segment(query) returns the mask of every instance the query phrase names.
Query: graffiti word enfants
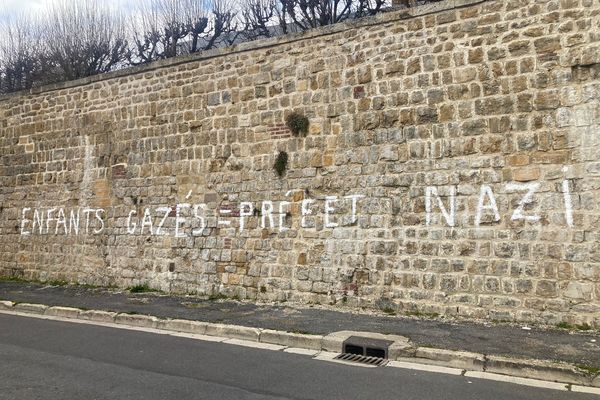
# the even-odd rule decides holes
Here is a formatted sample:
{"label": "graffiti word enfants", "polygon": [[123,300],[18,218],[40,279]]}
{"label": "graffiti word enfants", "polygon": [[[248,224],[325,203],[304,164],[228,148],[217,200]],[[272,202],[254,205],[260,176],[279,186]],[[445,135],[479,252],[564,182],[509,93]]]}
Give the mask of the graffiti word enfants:
{"label": "graffiti word enfants", "polygon": [[105,221],[106,213],[104,209],[80,208],[68,210],[64,208],[34,209],[27,207],[22,209],[20,226],[21,235],[29,235],[33,234],[46,235],[52,234],[57,235],[101,234],[105,228]]}

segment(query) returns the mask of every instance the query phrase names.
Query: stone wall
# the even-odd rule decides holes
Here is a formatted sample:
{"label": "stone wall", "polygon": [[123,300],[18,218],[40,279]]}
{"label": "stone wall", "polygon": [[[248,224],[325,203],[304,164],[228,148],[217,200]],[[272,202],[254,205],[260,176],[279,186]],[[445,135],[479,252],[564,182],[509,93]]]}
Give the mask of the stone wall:
{"label": "stone wall", "polygon": [[[600,324],[600,0],[455,0],[409,10],[389,12],[370,19],[286,37],[251,43],[1,98],[0,103],[0,275],[125,287],[143,283],[168,292],[311,303],[380,308],[388,311],[434,313],[503,320]],[[294,111],[309,118],[310,128],[307,136],[292,136],[284,121]],[[280,151],[288,154],[287,170],[280,177],[272,167]]]}

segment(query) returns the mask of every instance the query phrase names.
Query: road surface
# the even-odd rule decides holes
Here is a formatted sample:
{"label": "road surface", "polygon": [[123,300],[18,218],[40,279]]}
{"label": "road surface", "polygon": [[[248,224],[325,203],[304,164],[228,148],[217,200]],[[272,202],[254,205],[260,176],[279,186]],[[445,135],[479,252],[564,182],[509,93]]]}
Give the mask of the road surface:
{"label": "road surface", "polygon": [[119,399],[229,399],[234,400],[257,399],[368,399],[421,400],[454,399],[466,400],[519,399],[599,399],[594,395],[537,388],[493,381],[389,367],[368,368],[344,365],[312,359],[308,356],[129,330],[0,314],[0,399],[61,399]]}

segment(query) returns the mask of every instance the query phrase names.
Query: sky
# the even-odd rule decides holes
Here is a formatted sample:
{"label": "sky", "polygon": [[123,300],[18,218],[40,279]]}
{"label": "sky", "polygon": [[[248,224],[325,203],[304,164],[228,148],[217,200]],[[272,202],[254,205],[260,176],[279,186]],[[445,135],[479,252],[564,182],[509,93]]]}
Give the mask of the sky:
{"label": "sky", "polygon": [[[5,20],[9,15],[33,14],[42,12],[54,3],[63,0],[0,0],[0,20]],[[138,4],[141,0],[97,0],[103,4],[108,4],[112,6],[118,6],[124,9],[130,8]],[[67,0],[70,1],[79,1],[77,0]]]}
{"label": "sky", "polygon": [[43,9],[45,4],[50,2],[53,0],[3,0],[0,6],[0,18],[4,19],[11,14],[18,14],[23,13],[38,12]]}

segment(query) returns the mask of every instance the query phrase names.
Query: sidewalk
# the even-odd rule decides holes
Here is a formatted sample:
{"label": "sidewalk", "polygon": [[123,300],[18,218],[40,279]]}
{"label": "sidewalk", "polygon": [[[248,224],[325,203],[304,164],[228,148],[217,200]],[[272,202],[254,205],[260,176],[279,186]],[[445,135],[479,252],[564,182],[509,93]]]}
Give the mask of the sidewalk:
{"label": "sidewalk", "polygon": [[133,294],[126,291],[121,291],[73,286],[46,286],[39,284],[15,282],[0,282],[0,299],[21,303],[30,303],[150,315],[162,318],[176,318],[301,333],[324,335],[340,331],[362,331],[405,336],[417,346],[516,358],[555,361],[590,367],[600,367],[600,334],[596,332],[570,332],[566,330],[534,327],[527,331],[516,325],[465,322],[439,319],[431,320],[399,316],[388,316],[335,311],[324,307],[294,307],[286,305],[262,305],[226,300],[204,300],[192,297],[179,297],[148,293]]}

